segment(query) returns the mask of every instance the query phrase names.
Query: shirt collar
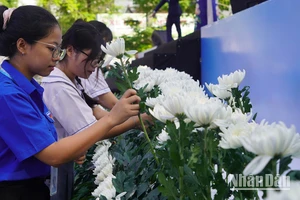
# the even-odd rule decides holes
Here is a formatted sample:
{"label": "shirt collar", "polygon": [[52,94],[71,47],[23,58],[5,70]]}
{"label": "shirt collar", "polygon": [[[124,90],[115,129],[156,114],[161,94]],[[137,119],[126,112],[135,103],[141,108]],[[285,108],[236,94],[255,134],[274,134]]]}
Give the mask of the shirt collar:
{"label": "shirt collar", "polygon": [[35,90],[36,90],[41,94],[44,92],[43,88],[33,79],[30,81],[21,73],[6,60],[5,59],[1,65],[4,70],[9,74],[15,83],[23,89],[26,93],[30,94]]}
{"label": "shirt collar", "polygon": [[75,80],[75,84],[70,80],[64,72],[59,69],[60,68],[55,67],[53,71],[51,72],[49,76],[45,77],[42,78],[41,82],[42,84],[45,83],[62,82],[67,83],[67,84],[72,86],[73,87],[77,90],[79,90],[79,91],[83,89],[81,85]]}

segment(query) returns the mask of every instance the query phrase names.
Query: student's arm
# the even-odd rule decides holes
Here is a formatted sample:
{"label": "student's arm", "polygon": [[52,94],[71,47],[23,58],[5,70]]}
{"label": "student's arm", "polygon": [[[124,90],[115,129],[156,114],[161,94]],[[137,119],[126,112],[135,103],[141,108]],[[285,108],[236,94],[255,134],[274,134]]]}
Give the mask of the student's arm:
{"label": "student's arm", "polygon": [[[131,129],[132,129],[136,128],[141,129],[140,124],[138,117],[139,116],[133,116],[121,124],[118,125],[113,128],[108,132],[107,137],[106,139],[119,135]],[[97,106],[93,108],[93,113],[97,120],[101,119],[103,117],[109,113],[109,112],[106,111]],[[140,115],[146,127],[148,127],[152,122],[152,118],[151,116],[146,114],[147,113],[144,113]]]}
{"label": "student's arm", "polygon": [[98,103],[102,106],[108,109],[112,109],[112,107],[116,104],[118,100],[115,95],[111,92],[109,92],[98,96]]}
{"label": "student's arm", "polygon": [[54,166],[58,166],[62,164],[76,159],[85,154],[86,151],[94,144],[98,141],[109,137],[109,131],[114,127],[122,123],[132,116],[136,116],[139,111],[139,107],[138,103],[141,99],[136,95],[136,91],[131,89],[126,91],[122,97],[109,113],[88,128],[73,135],[62,139],[50,145],[35,155],[36,158],[49,165]]}
{"label": "student's arm", "polygon": [[96,71],[92,73],[88,79],[86,79],[80,78],[80,79],[85,91],[90,97],[95,99],[102,106],[108,109],[112,109],[112,108],[116,103],[118,100],[115,96],[111,91],[101,71],[102,70],[98,71]]}

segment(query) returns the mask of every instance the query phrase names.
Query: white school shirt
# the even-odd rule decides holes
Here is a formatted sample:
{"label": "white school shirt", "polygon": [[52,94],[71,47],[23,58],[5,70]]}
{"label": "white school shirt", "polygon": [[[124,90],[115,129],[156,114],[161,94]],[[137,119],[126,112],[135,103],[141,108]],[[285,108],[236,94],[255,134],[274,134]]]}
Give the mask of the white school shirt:
{"label": "white school shirt", "polygon": [[62,139],[63,138],[74,134],[83,130],[87,128],[93,124],[97,121],[93,114],[92,110],[86,103],[83,97],[82,92],[82,87],[76,83],[76,85],[59,69],[55,67],[49,76],[42,78],[41,85],[44,89],[43,99],[46,105],[52,114],[55,122],[55,126],[57,131],[58,139]]}
{"label": "white school shirt", "polygon": [[92,73],[88,79],[79,78],[81,79],[81,82],[85,90],[86,94],[88,94],[90,97],[95,99],[98,100],[98,96],[109,92],[111,91],[103,75],[101,70],[99,68],[98,77],[97,76],[97,70],[96,70]]}

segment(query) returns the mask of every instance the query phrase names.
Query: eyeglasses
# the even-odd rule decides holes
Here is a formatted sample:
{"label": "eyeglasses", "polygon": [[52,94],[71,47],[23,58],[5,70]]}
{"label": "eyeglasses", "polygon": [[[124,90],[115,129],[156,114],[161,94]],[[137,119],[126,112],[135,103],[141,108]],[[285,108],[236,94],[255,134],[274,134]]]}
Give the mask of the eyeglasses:
{"label": "eyeglasses", "polygon": [[35,42],[47,45],[53,47],[52,49],[51,47],[52,53],[52,58],[55,59],[59,59],[60,62],[64,57],[66,53],[66,50],[65,49],[61,49],[61,47],[60,46],[56,46],[52,44],[47,43],[39,41],[35,41]]}
{"label": "eyeglasses", "polygon": [[[102,59],[93,59],[91,63],[92,67],[98,68],[102,66],[104,62],[104,60]],[[77,50],[88,57],[89,57],[89,55],[83,51],[79,49],[77,49]]]}

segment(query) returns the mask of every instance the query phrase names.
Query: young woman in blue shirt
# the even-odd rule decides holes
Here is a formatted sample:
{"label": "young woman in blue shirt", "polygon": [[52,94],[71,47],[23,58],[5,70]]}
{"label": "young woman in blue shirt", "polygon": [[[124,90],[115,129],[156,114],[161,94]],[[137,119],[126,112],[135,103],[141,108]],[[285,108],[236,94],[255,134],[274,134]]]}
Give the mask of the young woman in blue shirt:
{"label": "young woman in blue shirt", "polygon": [[61,30],[57,21],[53,15],[41,7],[33,6],[22,6],[15,9],[9,9],[0,5],[0,55],[9,57],[9,60],[2,62],[0,70],[0,164],[0,200],[45,200],[50,198],[48,187],[44,183],[45,178],[50,175],[50,166],[59,166],[63,164],[82,157],[93,144],[100,140],[110,137],[109,131],[115,126],[138,114],[140,99],[134,90],[128,90],[116,104],[111,111],[88,128],[70,136],[57,141],[57,134],[53,122],[52,115],[42,101],[43,88],[32,78],[36,75],[47,76],[53,71],[56,64],[63,56],[64,52],[60,47],[62,36]]}

